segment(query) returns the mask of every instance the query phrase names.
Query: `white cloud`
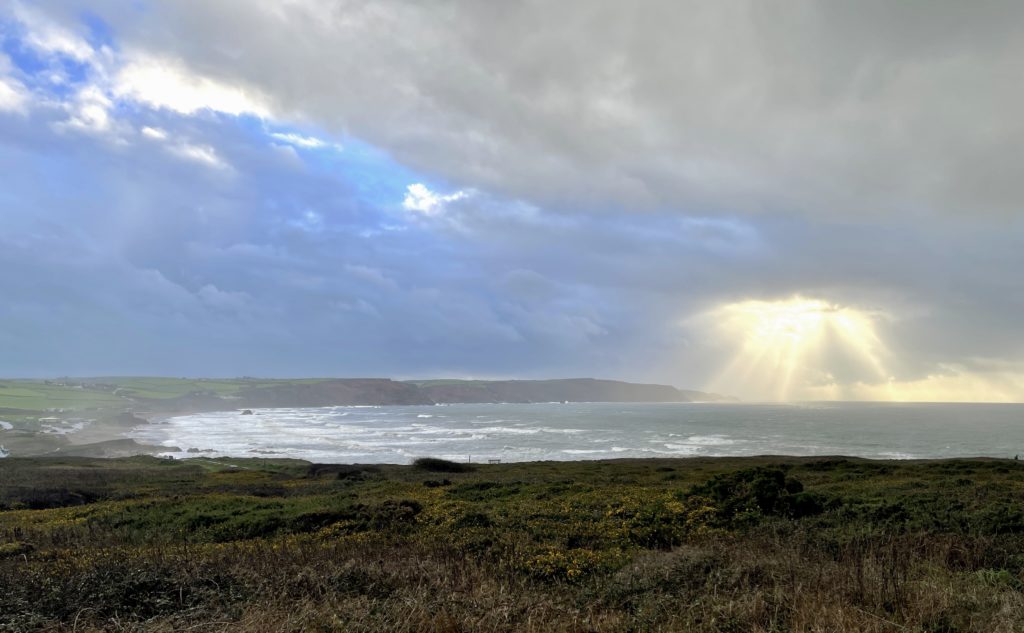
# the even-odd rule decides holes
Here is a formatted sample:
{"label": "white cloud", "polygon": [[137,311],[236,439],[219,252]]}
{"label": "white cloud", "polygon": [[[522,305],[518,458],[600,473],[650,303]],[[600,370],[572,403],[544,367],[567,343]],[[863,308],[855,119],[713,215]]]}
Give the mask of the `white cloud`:
{"label": "white cloud", "polygon": [[78,91],[73,100],[63,105],[69,113],[69,118],[64,122],[57,124],[58,129],[72,129],[90,134],[103,135],[113,134],[115,130],[115,122],[110,113],[113,103],[103,90],[95,85],[87,85]]}
{"label": "white cloud", "polygon": [[250,114],[262,117],[270,117],[270,109],[260,94],[239,85],[234,85],[195,73],[180,61],[172,58],[143,55],[129,56],[130,61],[118,70],[114,79],[112,91],[117,97],[130,99],[157,108],[165,108],[181,114],[191,115],[206,109],[233,115]]}
{"label": "white cloud", "polygon": [[24,42],[37,51],[46,54],[58,54],[66,56],[81,62],[92,62],[97,54],[85,39],[43,15],[26,7],[21,2],[15,2],[13,6],[13,13],[17,20],[23,24],[27,31]]}
{"label": "white cloud", "polygon": [[23,113],[26,111],[28,102],[27,92],[24,87],[20,83],[11,78],[0,77],[0,111]]}
{"label": "white cloud", "polygon": [[407,187],[407,193],[402,204],[403,208],[408,211],[421,213],[428,216],[437,215],[443,213],[448,203],[464,199],[470,194],[466,191],[460,190],[451,194],[443,195],[437,194],[421,183],[415,183]]}
{"label": "white cloud", "polygon": [[294,146],[287,144],[281,144],[271,143],[270,146],[272,150],[281,160],[283,164],[295,167],[301,167],[303,163]]}
{"label": "white cloud", "polygon": [[220,170],[230,170],[230,166],[227,162],[223,160],[214,148],[208,145],[199,145],[186,142],[182,142],[177,144],[169,146],[168,149],[172,154],[182,159]]}
{"label": "white cloud", "polygon": [[141,129],[142,135],[153,140],[166,140],[168,136],[167,132],[160,128],[146,126]]}
{"label": "white cloud", "polygon": [[165,144],[166,151],[180,159],[223,171],[232,171],[232,166],[222,158],[215,148],[209,145],[195,143],[187,141],[179,141],[172,139],[170,133],[161,128],[146,126],[139,131],[143,136],[156,142]]}
{"label": "white cloud", "polygon": [[[328,147],[330,144],[319,138],[310,136],[306,136],[294,133],[271,133],[270,136],[281,141],[306,149],[318,149]],[[337,150],[342,148],[337,145],[333,145]]]}

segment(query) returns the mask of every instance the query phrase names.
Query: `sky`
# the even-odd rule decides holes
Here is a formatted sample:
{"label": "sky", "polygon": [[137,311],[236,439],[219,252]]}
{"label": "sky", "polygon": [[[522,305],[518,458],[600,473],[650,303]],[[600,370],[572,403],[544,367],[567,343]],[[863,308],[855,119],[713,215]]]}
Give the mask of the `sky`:
{"label": "sky", "polygon": [[528,378],[594,376],[713,390],[749,400],[859,399],[949,401],[1023,401],[1024,392],[1024,3],[921,0],[598,1],[338,0],[0,0],[0,375],[341,376]]}

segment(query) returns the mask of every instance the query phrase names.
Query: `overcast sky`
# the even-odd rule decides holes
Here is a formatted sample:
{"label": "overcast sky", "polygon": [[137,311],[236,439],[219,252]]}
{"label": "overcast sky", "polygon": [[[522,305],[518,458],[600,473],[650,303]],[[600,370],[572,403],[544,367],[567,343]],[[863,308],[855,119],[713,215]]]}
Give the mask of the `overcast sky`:
{"label": "overcast sky", "polygon": [[527,1],[164,0],[0,0],[0,375],[13,376],[144,374],[205,376],[604,377],[714,389],[747,398],[869,398],[1024,400],[1024,3],[941,1]]}

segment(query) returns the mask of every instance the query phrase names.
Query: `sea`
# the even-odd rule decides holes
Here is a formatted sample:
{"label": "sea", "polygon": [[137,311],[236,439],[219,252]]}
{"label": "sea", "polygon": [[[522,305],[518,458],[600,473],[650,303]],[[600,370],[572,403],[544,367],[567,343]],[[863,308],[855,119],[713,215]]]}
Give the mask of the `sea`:
{"label": "sea", "polygon": [[423,456],[475,462],[559,461],[657,457],[785,455],[838,455],[885,459],[909,459],[986,456],[1006,458],[1024,454],[1024,404],[828,403],[780,404],[690,403],[594,403],[462,404],[423,406],[346,406],[315,408],[256,409],[251,416],[239,411],[205,413],[155,420],[134,429],[129,435],[140,442],[169,447],[165,455],[177,457],[217,456],[295,458],[324,463],[406,463]]}

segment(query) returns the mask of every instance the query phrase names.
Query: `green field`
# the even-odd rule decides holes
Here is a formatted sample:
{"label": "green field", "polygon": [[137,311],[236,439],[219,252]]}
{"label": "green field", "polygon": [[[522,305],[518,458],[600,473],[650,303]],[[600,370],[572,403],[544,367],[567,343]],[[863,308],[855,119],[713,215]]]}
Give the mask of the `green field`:
{"label": "green field", "polygon": [[[0,419],[12,423],[18,429],[36,430],[38,418],[55,415],[59,417],[108,415],[137,407],[147,401],[157,401],[199,393],[210,393],[220,396],[232,396],[243,390],[289,383],[306,383],[319,382],[324,379],[201,379],[154,377],[97,377],[44,380],[0,380]],[[4,438],[0,433],[0,446]]]}
{"label": "green field", "polygon": [[223,396],[230,396],[242,390],[287,383],[319,382],[324,379],[286,379],[274,380],[252,379],[202,379],[151,377],[98,377],[48,380],[0,380],[0,409],[8,408],[41,411],[53,408],[65,408],[75,410],[124,406],[132,398],[162,399],[182,396],[198,392],[208,392]]}
{"label": "green field", "polygon": [[211,392],[221,396],[233,395],[244,389],[249,389],[289,383],[310,383],[319,382],[324,379],[201,379],[146,377],[116,377],[102,380],[112,382],[126,389],[133,397],[148,398],[167,398],[181,396],[197,392]]}
{"label": "green field", "polygon": [[0,408],[16,409],[41,412],[54,408],[81,409],[116,407],[123,404],[123,400],[106,391],[51,385],[42,382],[17,380],[19,381],[0,381]]}
{"label": "green field", "polygon": [[483,465],[371,466],[316,466],[296,460],[0,459],[0,630],[311,631],[853,631],[1024,631],[1024,465],[1008,460],[889,462],[847,459],[718,458]]}

